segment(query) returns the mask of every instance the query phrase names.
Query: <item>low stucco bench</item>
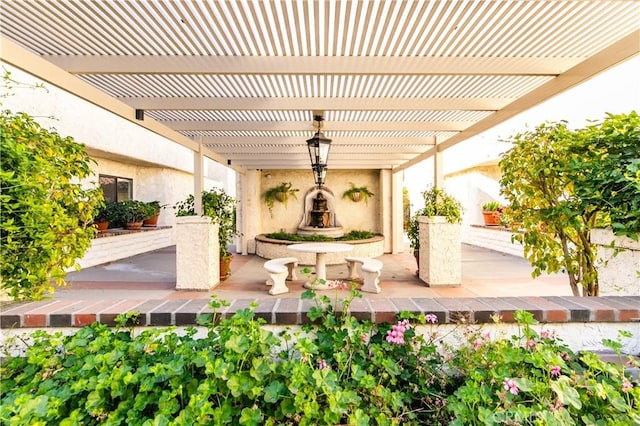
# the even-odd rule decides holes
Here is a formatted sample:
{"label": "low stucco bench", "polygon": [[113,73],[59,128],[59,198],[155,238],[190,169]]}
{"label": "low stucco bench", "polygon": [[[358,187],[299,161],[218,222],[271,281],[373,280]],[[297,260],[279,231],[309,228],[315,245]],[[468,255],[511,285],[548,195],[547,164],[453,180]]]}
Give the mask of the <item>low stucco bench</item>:
{"label": "low stucco bench", "polygon": [[358,273],[358,266],[360,266],[360,270],[363,276],[363,286],[361,287],[361,291],[376,293],[380,293],[379,280],[383,264],[380,260],[371,258],[361,257],[345,257],[349,272],[349,280],[355,280],[361,277]]}
{"label": "low stucco bench", "polygon": [[275,295],[290,292],[285,282],[285,280],[291,281],[297,279],[295,270],[298,265],[298,259],[294,257],[287,257],[285,258],[278,258],[269,260],[264,263],[264,267],[270,274],[270,278],[266,281],[266,285],[270,285],[271,287],[268,294]]}

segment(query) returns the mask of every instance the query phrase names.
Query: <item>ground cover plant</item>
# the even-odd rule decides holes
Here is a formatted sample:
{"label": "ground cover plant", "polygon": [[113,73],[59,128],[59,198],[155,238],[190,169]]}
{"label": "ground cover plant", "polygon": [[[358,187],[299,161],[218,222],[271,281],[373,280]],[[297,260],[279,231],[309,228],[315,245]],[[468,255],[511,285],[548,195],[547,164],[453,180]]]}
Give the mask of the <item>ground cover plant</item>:
{"label": "ground cover plant", "polygon": [[[639,423],[640,388],[620,367],[605,363],[591,353],[574,354],[549,332],[534,332],[532,315],[518,311],[519,334],[509,338],[488,336],[476,327],[465,325],[457,329],[465,333],[467,343],[456,349],[442,344],[436,316],[400,314],[395,324],[376,324],[349,316],[349,306],[359,293],[340,282],[332,282],[336,293],[307,291],[302,297],[316,301],[309,313],[309,323],[299,331],[285,330],[276,334],[262,327],[263,321],[254,317],[254,305],[226,319],[217,314],[225,302],[211,299],[212,313],[201,317],[202,329],[190,328],[180,332],[173,327],[134,332],[136,313],[119,316],[117,328],[94,324],[69,337],[38,331],[29,338],[29,347],[22,356],[6,357],[0,371],[0,423],[10,425],[80,424],[143,425],[227,424],[260,425],[310,425],[477,424],[626,425]],[[620,351],[619,342],[611,341],[610,346]]]}

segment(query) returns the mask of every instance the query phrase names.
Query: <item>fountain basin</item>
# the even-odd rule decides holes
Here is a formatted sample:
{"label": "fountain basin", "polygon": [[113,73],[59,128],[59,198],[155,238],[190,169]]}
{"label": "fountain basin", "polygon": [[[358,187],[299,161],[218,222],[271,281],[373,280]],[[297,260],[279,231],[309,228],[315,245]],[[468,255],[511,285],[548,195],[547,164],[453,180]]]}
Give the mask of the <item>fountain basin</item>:
{"label": "fountain basin", "polygon": [[[342,239],[338,242],[353,245],[354,249],[350,252],[336,253],[328,253],[326,256],[326,265],[334,265],[346,263],[345,256],[368,257],[376,257],[384,255],[384,236],[379,235],[368,239],[346,241]],[[263,234],[255,236],[256,246],[256,254],[266,259],[271,259],[292,256],[292,252],[287,249],[287,245],[303,243],[305,241],[296,241],[280,240],[268,238]],[[295,257],[299,258],[299,264],[304,265],[315,265],[315,254],[311,253],[295,253]]]}

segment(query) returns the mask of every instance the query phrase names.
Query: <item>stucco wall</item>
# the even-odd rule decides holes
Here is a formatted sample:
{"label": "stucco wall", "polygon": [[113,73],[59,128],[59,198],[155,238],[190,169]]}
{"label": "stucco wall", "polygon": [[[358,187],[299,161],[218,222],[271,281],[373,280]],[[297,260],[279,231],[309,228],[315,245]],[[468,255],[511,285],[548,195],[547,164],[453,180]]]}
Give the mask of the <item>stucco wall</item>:
{"label": "stucco wall", "polygon": [[[256,204],[260,207],[260,226],[257,233],[269,233],[283,230],[290,233],[295,233],[302,219],[304,211],[304,197],[307,191],[314,188],[313,176],[310,170],[264,170],[259,177],[260,195],[260,202]],[[381,229],[379,210],[379,172],[375,170],[328,170],[325,186],[332,191],[335,198],[336,217],[338,222],[342,225],[345,233],[355,230],[365,230],[380,233]],[[278,185],[284,182],[291,182],[294,188],[298,188],[297,199],[290,198],[287,206],[276,201],[273,210],[273,218],[270,214],[263,197],[264,193],[270,188]],[[349,199],[342,197],[343,192],[350,188],[349,182],[353,182],[357,186],[365,185],[376,195],[369,198],[367,205],[362,201],[355,203]]]}
{"label": "stucco wall", "polygon": [[635,296],[640,296],[640,242],[626,237],[616,237],[610,229],[594,229],[591,233],[591,242],[597,246],[597,265],[599,281],[600,296],[620,296],[624,295]]}

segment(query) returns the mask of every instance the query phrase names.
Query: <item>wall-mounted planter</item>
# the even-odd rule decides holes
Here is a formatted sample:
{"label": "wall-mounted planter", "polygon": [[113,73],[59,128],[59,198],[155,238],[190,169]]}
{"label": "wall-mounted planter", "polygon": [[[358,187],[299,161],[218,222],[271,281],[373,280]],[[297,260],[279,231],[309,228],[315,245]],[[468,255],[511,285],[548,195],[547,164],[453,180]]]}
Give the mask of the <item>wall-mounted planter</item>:
{"label": "wall-mounted planter", "polygon": [[357,187],[354,183],[350,182],[350,188],[343,193],[343,198],[350,198],[354,202],[359,202],[364,199],[366,205],[368,201],[369,197],[376,195],[370,191],[367,186],[363,186]]}

